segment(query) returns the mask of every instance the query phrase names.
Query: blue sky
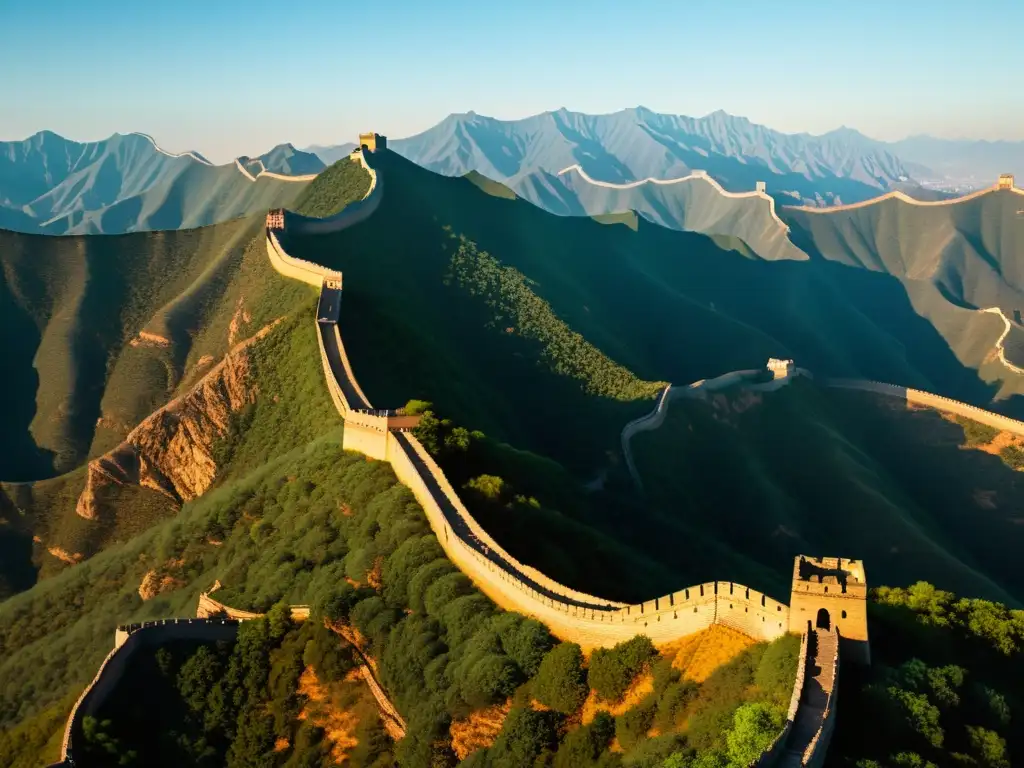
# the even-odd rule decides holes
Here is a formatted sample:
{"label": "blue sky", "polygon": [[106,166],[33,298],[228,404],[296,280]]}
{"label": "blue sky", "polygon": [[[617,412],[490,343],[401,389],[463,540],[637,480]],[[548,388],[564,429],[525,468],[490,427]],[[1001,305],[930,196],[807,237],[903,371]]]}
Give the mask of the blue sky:
{"label": "blue sky", "polygon": [[562,107],[585,112],[608,112],[641,104],[657,111],[699,116],[720,108],[784,131],[821,133],[846,124],[882,140],[925,132],[940,136],[1024,140],[1024,0],[890,0],[765,2],[761,0],[518,0],[506,3],[483,0],[390,0],[376,8],[368,2],[334,1],[139,0],[0,0],[0,139],[18,139],[45,128],[79,140],[101,139],[116,131],[145,131],[170,150],[197,149],[217,161],[262,152],[285,140],[298,145],[341,143],[370,128],[395,137],[421,132],[452,112],[474,111],[507,119]]}

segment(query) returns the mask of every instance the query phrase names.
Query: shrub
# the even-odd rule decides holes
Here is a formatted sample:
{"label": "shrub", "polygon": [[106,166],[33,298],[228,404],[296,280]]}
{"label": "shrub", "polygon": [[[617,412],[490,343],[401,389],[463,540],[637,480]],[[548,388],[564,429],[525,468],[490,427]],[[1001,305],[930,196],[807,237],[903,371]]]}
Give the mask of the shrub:
{"label": "shrub", "polygon": [[667,732],[677,727],[680,723],[689,705],[696,700],[699,694],[699,686],[691,680],[683,680],[668,684],[660,695],[655,715],[655,725],[659,731]]}
{"label": "shrub", "polygon": [[615,719],[605,711],[599,711],[590,724],[577,729],[566,735],[559,747],[553,762],[553,768],[585,768],[593,764],[604,753],[616,731]]}
{"label": "shrub", "polygon": [[536,676],[533,680],[531,688],[533,694],[538,701],[560,712],[569,714],[579,709],[587,696],[588,692],[583,664],[584,660],[580,645],[573,643],[561,643],[550,650],[543,658]]}
{"label": "shrub", "polygon": [[729,757],[733,764],[741,766],[752,765],[771,744],[778,735],[785,721],[785,714],[780,708],[761,702],[743,704],[737,709],[733,718],[733,727],[726,736]]}
{"label": "shrub", "polygon": [[615,724],[615,734],[620,744],[625,750],[629,751],[646,737],[648,732],[653,725],[657,703],[656,696],[652,693],[646,697],[638,704],[617,718]]}
{"label": "shrub", "polygon": [[964,444],[969,447],[990,443],[999,434],[1000,430],[990,426],[982,424],[962,416],[955,416],[954,421],[963,429],[965,441]]}
{"label": "shrub", "polygon": [[487,754],[488,761],[492,768],[521,768],[534,765],[536,760],[542,753],[552,751],[557,744],[557,729],[561,718],[555,712],[516,708],[510,711],[497,738]]}
{"label": "shrub", "polygon": [[787,633],[767,646],[754,674],[754,681],[768,699],[780,704],[787,704],[792,694],[801,641],[799,635]]}
{"label": "shrub", "polygon": [[463,679],[461,686],[462,697],[471,708],[481,708],[505,699],[512,694],[522,680],[521,672],[514,662],[505,655],[491,654],[483,657],[473,664]]}
{"label": "shrub", "polygon": [[1009,768],[1010,762],[1007,757],[1007,745],[1006,740],[1000,737],[998,733],[981,727],[966,726],[972,753],[980,760],[980,765],[986,768]]}
{"label": "shrub", "polygon": [[496,502],[500,500],[506,487],[505,481],[500,477],[493,475],[484,474],[471,479],[465,484],[465,488],[470,491],[477,494],[483,499],[489,501]]}
{"label": "shrub", "polygon": [[494,625],[498,633],[503,650],[517,663],[527,677],[532,677],[537,674],[544,656],[555,644],[555,639],[541,622],[512,613],[505,613],[496,617]]}
{"label": "shrub", "polygon": [[642,635],[638,635],[630,640],[620,643],[611,649],[597,649],[591,657],[588,679],[590,688],[594,689],[601,698],[610,701],[620,700],[633,680],[648,664],[655,655],[656,651],[650,639]]}

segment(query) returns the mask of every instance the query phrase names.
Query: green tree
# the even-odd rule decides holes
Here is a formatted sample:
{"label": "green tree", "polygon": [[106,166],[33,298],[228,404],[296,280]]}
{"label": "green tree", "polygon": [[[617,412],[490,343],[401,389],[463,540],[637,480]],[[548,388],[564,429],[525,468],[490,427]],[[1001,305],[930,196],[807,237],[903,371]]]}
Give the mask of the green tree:
{"label": "green tree", "polygon": [[500,477],[493,475],[484,474],[471,479],[465,484],[465,488],[477,494],[484,499],[488,501],[496,502],[500,500],[505,489],[506,485],[505,481]]}
{"label": "green tree", "polygon": [[513,708],[506,718],[501,731],[489,751],[490,765],[494,768],[522,768],[526,766],[533,766],[542,753],[553,751],[558,742],[557,730],[560,720],[556,713],[548,711],[540,712],[525,708]]}
{"label": "green tree", "polygon": [[531,690],[538,701],[560,712],[567,714],[573,713],[581,707],[588,694],[585,672],[583,668],[584,659],[580,645],[566,642],[555,646],[543,657],[537,674],[532,683]]}
{"label": "green tree", "polygon": [[968,738],[972,752],[977,758],[981,766],[985,768],[1009,768],[1010,764],[1007,754],[1007,742],[997,733],[982,727],[967,726]]}
{"label": "green tree", "polygon": [[639,703],[615,719],[615,734],[620,744],[627,752],[646,738],[648,732],[653,724],[657,700],[656,696],[652,693],[646,697]]}
{"label": "green tree", "polygon": [[734,713],[733,728],[725,735],[730,762],[738,766],[747,766],[753,764],[772,743],[779,734],[785,721],[785,714],[780,708],[761,702],[742,704]]}
{"label": "green tree", "polygon": [[602,710],[597,713],[591,723],[568,733],[559,746],[553,761],[553,768],[587,768],[593,765],[604,753],[616,731],[615,719],[607,712]]}
{"label": "green tree", "polygon": [[927,696],[893,686],[886,691],[907,726],[921,737],[930,745],[937,748],[943,746],[944,734],[940,721],[940,714],[938,708],[931,704]]}
{"label": "green tree", "polygon": [[601,698],[610,701],[617,701],[623,696],[635,677],[643,671],[651,660],[656,656],[656,651],[650,639],[641,634],[610,649],[596,649],[591,657],[588,678],[590,688],[594,689]]}

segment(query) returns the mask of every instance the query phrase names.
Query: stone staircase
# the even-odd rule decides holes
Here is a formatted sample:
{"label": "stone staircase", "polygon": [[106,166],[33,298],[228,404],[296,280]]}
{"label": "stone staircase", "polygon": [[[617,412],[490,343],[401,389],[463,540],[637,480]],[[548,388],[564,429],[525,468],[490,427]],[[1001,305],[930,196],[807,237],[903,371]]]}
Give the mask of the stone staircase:
{"label": "stone staircase", "polygon": [[827,703],[835,682],[835,669],[834,662],[838,639],[837,634],[819,628],[809,637],[809,653],[813,654],[813,660],[808,670],[803,692],[786,750],[779,763],[780,768],[796,768],[802,765],[804,753],[822,724]]}

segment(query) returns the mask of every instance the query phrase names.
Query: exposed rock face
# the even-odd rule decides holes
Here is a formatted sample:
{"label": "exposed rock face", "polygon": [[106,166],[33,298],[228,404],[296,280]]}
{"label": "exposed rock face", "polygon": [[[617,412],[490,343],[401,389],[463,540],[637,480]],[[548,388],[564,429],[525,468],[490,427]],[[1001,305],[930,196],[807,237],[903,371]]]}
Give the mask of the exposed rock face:
{"label": "exposed rock face", "polygon": [[190,501],[205,492],[213,482],[217,469],[212,453],[214,442],[226,434],[231,414],[256,400],[257,391],[250,383],[248,346],[268,334],[276,322],[234,348],[187,393],[152,414],[131,431],[119,446],[89,463],[86,485],[76,504],[76,513],[85,519],[96,519],[98,515],[97,491],[110,484],[135,484],[161,492],[178,503]]}
{"label": "exposed rock face", "polygon": [[235,311],[229,325],[228,336],[228,342],[229,346],[234,344],[237,337],[242,330],[242,326],[251,322],[251,315],[244,306],[244,297],[240,297],[236,306]]}
{"label": "exposed rock face", "polygon": [[60,547],[54,547],[47,548],[47,552],[54,557],[68,564],[74,565],[82,561],[83,557],[82,553],[70,553]]}
{"label": "exposed rock face", "polygon": [[129,343],[132,347],[141,346],[169,347],[170,343],[169,339],[157,334],[145,331],[140,331],[137,337],[132,339]]}
{"label": "exposed rock face", "polygon": [[140,597],[143,601],[147,601],[160,594],[165,592],[172,591],[178,587],[183,586],[184,582],[169,575],[161,575],[155,570],[150,570],[144,576],[138,590]]}

